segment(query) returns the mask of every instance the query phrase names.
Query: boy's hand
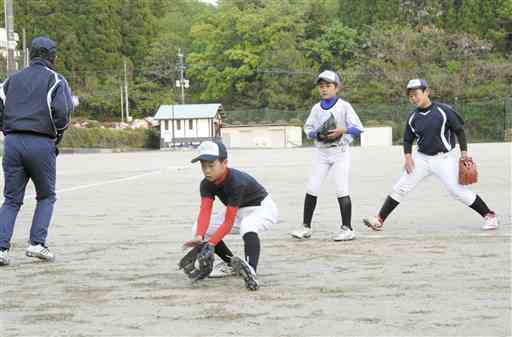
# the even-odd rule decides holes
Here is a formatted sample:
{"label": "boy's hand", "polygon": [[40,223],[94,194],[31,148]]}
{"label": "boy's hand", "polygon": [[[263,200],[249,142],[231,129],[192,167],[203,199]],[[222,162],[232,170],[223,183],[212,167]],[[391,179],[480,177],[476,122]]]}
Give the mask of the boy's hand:
{"label": "boy's hand", "polygon": [[335,128],[337,129],[332,129],[328,131],[327,138],[329,140],[334,140],[339,138],[347,131],[343,128]]}
{"label": "boy's hand", "polygon": [[404,167],[407,173],[407,174],[411,174],[414,171],[415,165],[414,161],[411,154],[406,154],[405,156],[405,160]]}
{"label": "boy's hand", "polygon": [[201,245],[204,241],[203,242],[203,237],[199,235],[196,235],[194,239],[187,241],[183,244],[183,249],[189,248],[193,248],[198,246]]}

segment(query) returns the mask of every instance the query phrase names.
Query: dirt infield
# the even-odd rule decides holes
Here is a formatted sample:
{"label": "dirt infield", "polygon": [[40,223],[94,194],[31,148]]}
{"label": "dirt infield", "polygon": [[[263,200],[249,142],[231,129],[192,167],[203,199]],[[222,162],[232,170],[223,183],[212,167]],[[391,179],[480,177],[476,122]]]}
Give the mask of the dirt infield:
{"label": "dirt infield", "polygon": [[[340,221],[333,183],[325,183],[313,221],[314,235],[310,241],[295,242],[286,234],[301,222],[305,185],[313,157],[311,148],[280,150],[238,150],[230,152],[231,165],[251,173],[267,187],[280,210],[280,222],[270,231],[263,234],[259,276],[262,286],[258,292],[247,292],[240,278],[210,279],[192,286],[175,266],[182,253],[180,244],[191,237],[191,226],[199,206],[198,187],[201,176],[199,166],[189,164],[192,152],[155,152],[77,155],[62,155],[58,160],[58,200],[49,239],[50,248],[58,255],[55,263],[37,263],[24,256],[28,231],[35,203],[31,186],[17,221],[11,254],[11,265],[0,269],[0,336],[253,336],[398,335],[473,336],[480,335],[511,336],[511,148],[509,144],[471,144],[469,148],[479,167],[481,181],[472,187],[499,215],[501,227],[493,232],[480,231],[482,220],[476,213],[454,200],[434,177],[420,185],[390,217],[383,232],[370,233],[361,221],[362,217],[376,213],[395,180],[399,177],[402,163],[401,148],[353,148],[351,183],[354,223],[358,237],[353,242],[337,243],[330,240]],[[226,242],[238,253],[242,252],[242,239],[231,235]]]}

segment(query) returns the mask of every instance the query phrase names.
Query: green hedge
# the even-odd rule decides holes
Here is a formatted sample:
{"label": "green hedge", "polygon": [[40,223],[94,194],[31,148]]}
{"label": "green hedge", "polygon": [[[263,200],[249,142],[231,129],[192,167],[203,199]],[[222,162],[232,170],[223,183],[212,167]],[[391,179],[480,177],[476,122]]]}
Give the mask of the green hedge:
{"label": "green hedge", "polygon": [[157,130],[151,129],[127,129],[91,128],[74,128],[72,127],[65,132],[64,137],[60,145],[61,148],[159,148],[159,134]]}

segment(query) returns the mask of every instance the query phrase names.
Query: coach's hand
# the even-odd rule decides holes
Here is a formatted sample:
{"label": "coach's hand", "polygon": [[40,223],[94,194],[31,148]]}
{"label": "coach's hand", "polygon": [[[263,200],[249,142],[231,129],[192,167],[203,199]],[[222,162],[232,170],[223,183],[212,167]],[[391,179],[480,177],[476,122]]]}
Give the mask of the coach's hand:
{"label": "coach's hand", "polygon": [[334,140],[339,138],[347,131],[343,128],[337,128],[328,131],[327,138],[329,140]]}
{"label": "coach's hand", "polygon": [[407,173],[410,174],[414,171],[415,165],[414,161],[411,154],[405,154],[405,162],[404,167]]}

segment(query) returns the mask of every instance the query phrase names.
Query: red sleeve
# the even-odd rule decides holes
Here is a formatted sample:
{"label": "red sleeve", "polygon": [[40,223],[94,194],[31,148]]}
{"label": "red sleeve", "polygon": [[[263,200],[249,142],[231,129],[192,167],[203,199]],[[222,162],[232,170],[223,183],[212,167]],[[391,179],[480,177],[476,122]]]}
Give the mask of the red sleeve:
{"label": "red sleeve", "polygon": [[208,242],[214,246],[224,238],[231,230],[235,221],[236,216],[238,209],[237,207],[228,206],[226,210],[224,223],[220,226],[214,234],[209,238]]}
{"label": "red sleeve", "polygon": [[209,197],[202,197],[201,200],[200,212],[198,218],[196,230],[196,235],[200,235],[200,236],[204,237],[210,223],[214,199]]}

